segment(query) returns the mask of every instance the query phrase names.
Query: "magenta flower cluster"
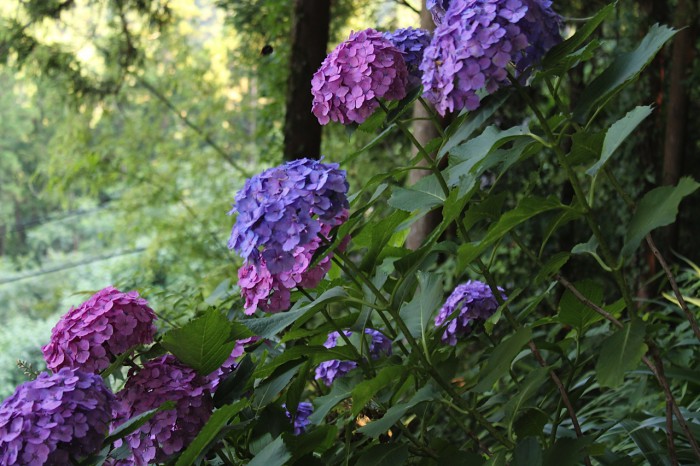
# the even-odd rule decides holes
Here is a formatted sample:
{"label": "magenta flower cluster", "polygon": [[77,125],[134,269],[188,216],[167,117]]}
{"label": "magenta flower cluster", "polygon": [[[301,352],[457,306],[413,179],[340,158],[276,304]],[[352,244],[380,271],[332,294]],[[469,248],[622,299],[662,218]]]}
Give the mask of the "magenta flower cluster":
{"label": "magenta flower cluster", "polygon": [[[334,359],[320,363],[315,370],[315,380],[321,380],[326,386],[330,386],[336,378],[342,377],[358,366],[357,362],[353,361]],[[379,331],[374,329],[366,328],[364,333],[370,337],[367,343],[369,356],[373,359],[378,359],[383,355],[391,355],[392,351],[392,341]],[[329,334],[323,346],[327,348],[333,348],[337,346],[340,335],[336,330]],[[344,329],[343,333],[348,337],[352,336],[352,331]]]}
{"label": "magenta flower cluster", "polygon": [[424,29],[410,28],[401,28],[391,32],[386,32],[383,34],[384,38],[390,41],[402,54],[408,71],[408,89],[413,89],[421,86],[421,76],[419,66],[422,61],[424,51],[431,41],[431,33]]}
{"label": "magenta flower cluster", "polygon": [[[440,329],[444,329],[441,339],[443,342],[453,346],[457,344],[457,339],[470,333],[476,321],[483,321],[493,315],[499,304],[488,285],[482,282],[474,280],[470,280],[457,286],[443,305],[435,319],[435,325]],[[503,300],[507,299],[501,288],[498,288]]]}
{"label": "magenta flower cluster", "polygon": [[310,423],[309,417],[313,411],[313,405],[309,402],[299,402],[296,412],[294,416],[287,410],[286,405],[282,405],[285,409],[286,416],[292,421],[294,429],[294,434],[299,435],[305,432],[307,427]]}
{"label": "magenta flower cluster", "polygon": [[115,424],[119,425],[127,420],[144,412],[157,408],[167,401],[175,402],[175,409],[159,411],[137,430],[124,439],[132,449],[132,456],[126,459],[115,461],[114,465],[145,465],[164,462],[189,444],[208,420],[213,410],[213,403],[210,390],[210,379],[200,375],[193,369],[181,363],[170,354],[148,361],[141,369],[130,374],[123,390],[117,393],[118,405],[115,416]]}
{"label": "magenta flower cluster", "polygon": [[312,79],[312,112],[323,126],[332,120],[344,124],[364,122],[378,106],[377,99],[399,100],[406,96],[408,75],[405,61],[397,48],[374,29],[368,29],[352,33],[348,39],[333,50],[326,58]]}
{"label": "magenta flower cluster", "polygon": [[[516,77],[524,78],[531,65],[537,62],[549,48],[561,40],[559,33],[559,18],[550,8],[551,2],[547,0],[451,0],[440,25],[436,28],[431,44],[427,47],[420,67],[425,97],[434,104],[441,115],[465,108],[471,111],[479,107],[480,99],[477,93],[483,89],[489,93],[509,83],[507,68],[510,63],[514,64]],[[437,12],[444,2],[436,2],[435,7]]]}
{"label": "magenta flower cluster", "polygon": [[0,406],[0,464],[32,466],[49,465],[68,465],[98,451],[108,431],[116,399],[99,375],[63,367],[55,374],[42,373],[34,380],[23,383]]}
{"label": "magenta flower cluster", "polygon": [[52,330],[50,342],[42,349],[48,368],[55,372],[64,367],[77,368],[89,372],[98,372],[107,368],[118,354],[123,353],[133,346],[152,342],[156,329],[154,323],[156,316],[145,299],[140,298],[136,291],[124,293],[112,287],[108,287],[95,294],[77,308],[73,308],[63,316]]}
{"label": "magenta flower cluster", "polygon": [[311,159],[300,159],[268,170],[247,180],[244,187],[237,193],[235,206],[231,212],[238,214],[229,242],[229,248],[236,250],[246,261],[239,271],[239,285],[246,300],[245,312],[252,315],[258,307],[267,312],[275,312],[289,308],[290,290],[296,286],[315,287],[330,267],[330,257],[325,258],[312,268],[312,258],[321,241],[319,235],[327,236],[332,228],[347,220],[348,201],[346,196],[348,188],[345,171],[339,169],[337,164],[325,164]]}

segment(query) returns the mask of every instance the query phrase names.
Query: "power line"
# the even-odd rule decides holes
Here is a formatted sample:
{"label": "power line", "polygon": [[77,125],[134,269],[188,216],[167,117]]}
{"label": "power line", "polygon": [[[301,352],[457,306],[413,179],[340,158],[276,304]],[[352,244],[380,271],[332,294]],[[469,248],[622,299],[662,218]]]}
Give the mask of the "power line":
{"label": "power line", "polygon": [[0,286],[10,283],[28,279],[77,267],[122,256],[137,254],[143,252],[146,248],[141,247],[125,251],[114,253],[95,256],[78,261],[57,266],[31,273],[8,278],[6,279],[0,279]]}
{"label": "power line", "polygon": [[[71,211],[67,211],[64,215],[53,217],[37,217],[14,224],[11,228],[6,228],[6,231],[20,231],[25,230],[31,227],[38,226],[61,221],[71,218],[87,215],[97,212],[108,209],[109,205],[103,205],[90,209],[82,209]],[[103,204],[109,204],[113,200],[109,200]]]}

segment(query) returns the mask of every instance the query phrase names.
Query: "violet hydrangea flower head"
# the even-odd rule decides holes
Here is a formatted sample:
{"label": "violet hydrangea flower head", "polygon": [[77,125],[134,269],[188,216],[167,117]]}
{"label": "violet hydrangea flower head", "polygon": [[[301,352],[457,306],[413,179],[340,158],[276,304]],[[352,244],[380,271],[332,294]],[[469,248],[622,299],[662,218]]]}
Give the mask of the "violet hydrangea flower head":
{"label": "violet hydrangea flower head", "polygon": [[[333,381],[337,378],[344,376],[359,365],[354,361],[340,360],[330,360],[320,363],[315,372],[315,379],[323,381],[328,386],[332,385]],[[370,328],[366,328],[364,333],[371,337],[368,342],[369,354],[372,359],[378,359],[383,355],[391,355],[392,351],[392,341],[379,331]],[[327,348],[333,348],[337,346],[338,340],[342,336],[336,331],[329,333],[326,341],[323,346]],[[352,336],[352,331],[344,329],[343,333],[348,337]]]}
{"label": "violet hydrangea flower head", "polygon": [[236,250],[246,261],[239,271],[239,285],[246,300],[245,310],[247,314],[253,314],[258,307],[267,312],[277,312],[289,307],[290,290],[296,286],[316,287],[330,267],[330,258],[326,257],[312,268],[312,257],[321,244],[319,235],[328,236],[332,228],[344,222],[348,217],[347,184],[345,171],[339,169],[337,164],[328,164],[308,159],[300,159],[268,170],[247,180],[245,186],[235,195],[236,205],[230,213],[238,213],[229,242],[229,248]]}
{"label": "violet hydrangea flower head", "polygon": [[425,97],[434,104],[440,115],[462,109],[473,110],[479,107],[480,99],[477,93],[483,91],[491,93],[500,87],[509,85],[507,68],[512,62],[516,78],[525,79],[532,66],[540,60],[546,51],[561,40],[559,33],[559,16],[551,11],[551,0],[450,0],[442,22],[434,32],[431,44],[426,48],[421,66]]}
{"label": "violet hydrangea flower head", "polygon": [[382,35],[388,40],[402,53],[405,61],[408,73],[408,89],[418,88],[421,84],[421,76],[419,66],[422,61],[423,52],[430,42],[431,38],[431,34],[428,30],[409,27],[410,28],[403,28],[390,32],[386,32]]}
{"label": "violet hydrangea flower head", "polygon": [[374,29],[367,29],[357,32],[353,32],[347,40],[339,45],[328,55],[312,78],[312,87],[311,92],[313,96],[312,111],[323,126],[332,120],[344,124],[364,122],[379,105],[376,99],[399,100],[406,96],[407,74],[406,64],[399,50]]}
{"label": "violet hydrangea flower head", "polygon": [[42,349],[48,368],[55,372],[64,367],[78,368],[88,372],[98,372],[107,368],[116,356],[125,352],[132,346],[151,343],[156,330],[154,323],[156,316],[145,299],[139,297],[136,291],[124,293],[110,286],[95,294],[77,308],[73,308],[63,316],[52,330],[50,342]]}
{"label": "violet hydrangea flower head", "polygon": [[293,421],[294,433],[295,435],[299,435],[305,432],[307,427],[310,423],[309,417],[313,411],[313,405],[309,402],[300,402],[297,407],[296,414],[292,417],[291,413],[287,410],[286,405],[283,404],[287,418]]}
{"label": "violet hydrangea flower head", "polygon": [[100,448],[109,428],[116,399],[99,375],[63,367],[56,374],[42,373],[34,380],[23,383],[0,406],[0,465],[15,465],[34,466],[45,465],[65,465],[97,452]]}
{"label": "violet hydrangea flower head", "polygon": [[131,448],[132,455],[124,460],[117,460],[113,465],[145,465],[164,462],[189,445],[209,418],[213,410],[213,403],[209,387],[210,381],[205,377],[200,375],[193,369],[179,362],[174,356],[168,354],[144,364],[143,368],[130,374],[123,389],[116,394],[119,405],[116,414],[116,425],[149,410],[157,408],[167,401],[175,402],[175,408],[158,412],[136,431],[128,435],[124,439]]}
{"label": "violet hydrangea flower head", "polygon": [[[457,339],[470,333],[475,321],[483,321],[489,318],[495,311],[499,305],[489,286],[481,281],[471,280],[457,286],[443,305],[435,319],[435,324],[439,329],[444,328],[441,340],[453,346],[457,344]],[[501,288],[499,287],[502,299],[508,299]]]}

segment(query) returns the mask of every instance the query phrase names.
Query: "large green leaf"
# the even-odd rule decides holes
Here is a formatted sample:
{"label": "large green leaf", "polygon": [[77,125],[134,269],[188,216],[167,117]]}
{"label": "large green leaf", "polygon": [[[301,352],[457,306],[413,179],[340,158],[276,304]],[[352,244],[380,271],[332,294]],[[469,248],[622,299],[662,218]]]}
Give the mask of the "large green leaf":
{"label": "large green leaf", "polygon": [[652,113],[652,106],[639,106],[629,112],[621,119],[611,125],[606,133],[602,148],[602,152],[598,161],[585,172],[589,175],[594,176],[607,161],[611,157],[614,152],[642,121]]}
{"label": "large green leaf", "polygon": [[597,379],[600,385],[606,387],[616,387],[623,383],[625,372],[636,368],[647,350],[647,346],[644,342],[645,336],[645,324],[638,319],[624,325],[624,327],[605,340],[601,348],[596,370]]}
{"label": "large green leaf", "polygon": [[413,397],[408,401],[404,403],[400,403],[393,406],[389,409],[381,419],[372,422],[358,429],[359,432],[371,437],[375,438],[389,430],[404,414],[417,405],[423,402],[432,400],[439,396],[439,392],[431,385],[426,385],[415,393]]}
{"label": "large green leaf", "polygon": [[527,401],[535,395],[542,386],[549,373],[549,368],[539,367],[530,372],[524,380],[518,383],[517,391],[506,404],[504,410],[505,411],[509,434],[512,432],[515,419],[520,411],[526,407]]}
{"label": "large green leaf", "polygon": [[678,213],[678,207],[683,198],[695,192],[700,185],[690,177],[683,177],[675,187],[670,186],[658,187],[647,193],[640,202],[631,220],[625,237],[625,241],[622,251],[622,256],[627,259],[632,255],[644,237],[656,228],[673,223]]}
{"label": "large green leaf", "polygon": [[292,456],[288,450],[283,440],[282,436],[278,436],[274,441],[270,443],[264,448],[249,462],[247,466],[280,466],[285,464]]}
{"label": "large green leaf", "polygon": [[267,380],[259,385],[254,392],[254,398],[251,405],[257,409],[259,409],[265,406],[274,400],[277,395],[283,390],[292,378],[300,370],[300,364],[289,364],[293,367],[282,366]]}
{"label": "large green leaf", "polygon": [[357,416],[376,393],[382,389],[395,383],[407,370],[407,366],[387,366],[380,370],[374,378],[363,381],[355,386],[352,390],[352,410],[353,416]]}
{"label": "large green leaf", "polygon": [[219,310],[211,309],[201,316],[187,323],[183,327],[171,330],[164,335],[161,344],[165,348],[176,356],[178,360],[198,371],[200,374],[207,375],[217,369],[230,356],[235,344],[232,335],[232,327],[230,322]]}
{"label": "large green leaf", "polygon": [[438,180],[434,174],[424,177],[412,186],[408,188],[394,187],[390,198],[388,202],[392,207],[408,212],[412,212],[421,209],[429,209],[443,204],[446,198],[445,194]]}
{"label": "large green leaf", "polygon": [[399,466],[404,465],[409,455],[408,444],[396,443],[394,444],[385,444],[373,445],[360,456],[357,462],[358,465],[367,466],[385,466],[389,465],[394,466]]}
{"label": "large green leaf", "polygon": [[574,52],[581,47],[588,38],[598,27],[614,10],[615,3],[608,5],[602,9],[592,18],[585,22],[583,26],[577,29],[575,34],[571,37],[552,48],[546,55],[542,62],[543,70],[555,66],[568,55]]}
{"label": "large green leaf", "polygon": [[[570,326],[576,329],[581,337],[590,324],[603,318],[602,316],[577,299],[570,290],[566,290],[563,295],[560,301],[559,306],[558,320],[562,323]],[[589,300],[598,306],[602,306],[603,290],[599,283],[592,280],[588,279],[574,283],[575,288]]]}
{"label": "large green leaf", "polygon": [[543,458],[543,454],[542,449],[536,437],[527,437],[518,442],[514,452],[513,466],[538,466],[542,464]]}
{"label": "large green leaf", "polygon": [[194,464],[198,457],[205,453],[211,442],[216,439],[221,429],[242,409],[247,405],[247,400],[240,400],[233,404],[223,406],[215,411],[194,439],[178,457],[176,466],[189,466]]}
{"label": "large green leaf", "polygon": [[341,401],[351,396],[351,394],[353,387],[345,377],[334,381],[331,391],[328,395],[318,397],[313,400],[314,408],[314,412],[309,416],[309,420],[314,424],[318,424],[322,423],[325,417],[331,409]]}
{"label": "large green leaf", "polygon": [[573,118],[580,123],[584,123],[590,113],[599,103],[604,102],[630,82],[646,67],[661,48],[677,32],[669,27],[655,24],[650,30],[638,47],[634,51],[618,55],[610,66],[605,70],[585,88],[573,113]]}
{"label": "large green leaf", "polygon": [[523,327],[510,337],[498,344],[491,354],[486,364],[479,374],[479,382],[472,390],[478,392],[490,390],[495,382],[502,376],[507,373],[513,360],[518,354],[526,343],[531,339],[532,335],[531,329],[527,327]]}
{"label": "large green leaf", "polygon": [[242,322],[254,333],[264,339],[273,338],[282,330],[304,316],[307,312],[314,311],[323,305],[340,300],[346,296],[345,291],[340,287],[333,287],[323,293],[311,303],[307,302],[298,306],[295,305],[290,311],[271,315],[264,317],[253,319],[247,319]]}
{"label": "large green leaf", "polygon": [[403,306],[400,311],[400,316],[404,321],[410,332],[415,337],[420,337],[424,332],[434,312],[441,304],[443,300],[443,287],[441,275],[418,271],[417,276],[419,285],[414,296],[413,300]]}
{"label": "large green leaf", "polygon": [[286,432],[282,434],[285,443],[287,447],[293,454],[292,465],[297,459],[313,452],[321,453],[331,448],[337,440],[338,428],[333,425],[322,425],[315,428],[308,432],[306,432],[302,435],[295,435],[292,433]]}
{"label": "large green leaf", "polygon": [[562,204],[555,198],[551,197],[546,199],[530,197],[523,198],[516,208],[503,214],[497,222],[490,227],[484,238],[480,241],[470,243],[466,243],[460,246],[458,256],[459,268],[463,269],[476,258],[492,245],[494,244],[511,230],[520,224],[533,217],[544,212],[557,209],[568,209],[568,207]]}

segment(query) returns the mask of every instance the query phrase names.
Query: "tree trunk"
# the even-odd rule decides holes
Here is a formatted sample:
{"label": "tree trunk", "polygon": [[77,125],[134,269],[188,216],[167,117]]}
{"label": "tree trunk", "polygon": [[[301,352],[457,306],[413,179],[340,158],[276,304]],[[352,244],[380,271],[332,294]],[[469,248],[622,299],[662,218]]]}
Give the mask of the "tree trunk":
{"label": "tree trunk", "polygon": [[[418,249],[426,238],[437,226],[441,220],[441,211],[436,209],[430,212],[413,224],[406,240],[406,247],[413,250]],[[413,113],[414,121],[412,127],[412,131],[418,142],[424,146],[431,140],[439,136],[438,131],[430,120],[430,116],[427,111],[421,104],[415,104]],[[432,30],[434,29],[434,23],[431,15],[423,0],[423,6],[421,12],[421,28]],[[409,185],[413,185],[422,178],[431,173],[427,170],[411,170],[408,179]],[[415,147],[411,154],[414,156],[418,153]],[[426,161],[423,160],[418,164],[425,167]]]}
{"label": "tree trunk", "polygon": [[286,113],[284,128],[284,160],[292,160],[305,157],[318,159],[320,155],[321,137],[321,126],[311,112],[312,98],[310,89],[312,76],[320,66],[325,57],[329,34],[330,12],[330,0],[294,0],[294,15],[292,25],[290,63],[287,85]]}
{"label": "tree trunk", "polygon": [[[689,66],[693,52],[693,18],[695,13],[692,9],[687,0],[679,0],[675,11],[674,26],[679,29],[673,44],[669,77],[669,95],[666,110],[666,129],[664,143],[662,185],[677,185],[682,169],[685,143],[685,131],[687,123],[687,102],[689,97],[686,82]],[[678,224],[677,222],[666,228],[665,250],[676,249],[678,236]]]}

